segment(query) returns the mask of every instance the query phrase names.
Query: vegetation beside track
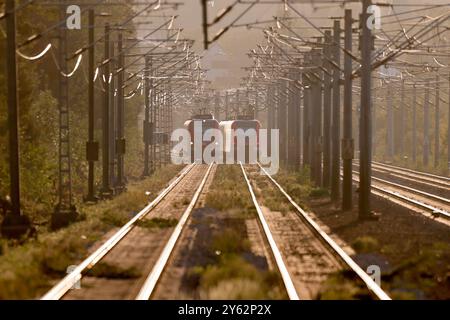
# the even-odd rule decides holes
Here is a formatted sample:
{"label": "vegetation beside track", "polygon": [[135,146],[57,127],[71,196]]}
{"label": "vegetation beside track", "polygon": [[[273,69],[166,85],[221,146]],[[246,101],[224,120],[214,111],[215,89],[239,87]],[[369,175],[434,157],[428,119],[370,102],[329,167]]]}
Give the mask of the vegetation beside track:
{"label": "vegetation beside track", "polygon": [[[354,206],[352,211],[344,212],[335,204],[330,201],[330,197],[319,190],[308,196],[299,197],[295,192],[290,193],[294,200],[305,209],[309,209],[334,233],[349,244],[355,252],[353,259],[365,270],[372,265],[381,267],[381,280],[382,288],[394,299],[448,299],[450,295],[449,278],[450,244],[448,236],[448,227],[415,213],[408,209],[395,204],[387,200],[373,197],[373,210],[380,216],[375,220],[358,220],[358,193],[354,191]],[[360,286],[353,284],[348,285],[341,280],[352,279],[350,273],[342,272],[330,278],[325,284],[323,292],[318,299],[348,299],[352,298],[361,299],[366,298]],[[281,173],[276,179],[289,193],[289,185]]]}
{"label": "vegetation beside track", "polygon": [[[84,205],[80,208],[85,219],[57,232],[50,232],[47,227],[41,227],[38,231],[37,239],[31,239],[21,243],[2,240],[0,246],[0,299],[31,299],[39,297],[51,288],[52,284],[66,275],[67,268],[80,262],[87,254],[92,245],[109,231],[126,223],[149,202],[156,197],[159,191],[181,170],[181,166],[168,166],[157,171],[154,176],[144,180],[130,184],[127,192],[109,201],[103,201],[91,206]],[[113,270],[109,272],[96,270],[105,276],[136,276],[136,272],[132,270]],[[162,221],[153,221],[151,228],[163,227],[170,222]]]}
{"label": "vegetation beside track", "polygon": [[[51,215],[58,202],[58,145],[59,141],[58,110],[58,102],[59,82],[57,78],[59,71],[49,53],[41,59],[33,62],[18,58],[18,94],[20,155],[21,209],[30,218],[33,225],[46,226],[50,224]],[[87,194],[88,165],[86,159],[86,143],[88,131],[87,103],[88,95],[86,75],[88,74],[88,64],[83,62],[69,82],[70,130],[72,165],[72,187],[74,202],[78,209],[82,209],[82,198]],[[143,95],[127,101],[125,117],[125,135],[127,152],[125,156],[125,174],[129,180],[138,178],[142,172],[143,148],[140,115],[143,110],[144,102]],[[42,6],[38,5],[29,10],[17,10],[17,39],[19,43],[25,41],[30,35],[39,33],[53,27],[60,14],[58,6]],[[6,85],[6,64],[0,63],[0,199],[6,199],[9,194],[9,163]],[[100,5],[95,8],[100,12],[109,12],[108,21],[113,25],[121,22],[124,16],[133,15],[133,8],[128,6],[129,1],[119,0],[120,6]],[[79,32],[76,36],[71,36],[68,45],[68,53],[89,44],[87,32]],[[27,44],[27,52],[39,52],[43,46],[41,40]],[[97,187],[100,183],[102,173],[101,156],[95,167],[95,175]],[[95,61],[103,61],[103,44],[97,43],[95,47]],[[97,128],[101,119],[101,101],[96,99],[95,120]],[[136,36],[136,28],[131,21],[128,27],[128,37]],[[6,44],[5,38],[0,35],[0,52],[4,53]],[[95,130],[95,141],[101,141],[101,130]],[[0,224],[2,211],[0,207]]]}
{"label": "vegetation beside track", "polygon": [[[280,169],[279,173],[274,177],[276,180],[285,190],[303,209],[307,209],[307,201],[308,199],[320,197],[329,194],[327,190],[321,188],[317,188],[313,186],[309,178],[310,174],[309,169],[302,169],[299,171],[291,171],[283,169]],[[291,208],[284,195],[276,188],[269,187],[272,183],[264,174],[256,177],[259,186],[263,186],[264,190],[263,205],[273,211],[285,213]],[[259,197],[261,191],[256,191]]]}

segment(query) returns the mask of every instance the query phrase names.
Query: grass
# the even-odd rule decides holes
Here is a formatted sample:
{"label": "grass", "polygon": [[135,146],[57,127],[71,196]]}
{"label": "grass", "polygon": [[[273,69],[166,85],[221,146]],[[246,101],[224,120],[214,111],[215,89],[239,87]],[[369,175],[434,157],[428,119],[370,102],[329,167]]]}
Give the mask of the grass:
{"label": "grass", "polygon": [[178,220],[176,219],[152,218],[154,219],[146,219],[142,220],[137,223],[137,226],[148,229],[163,229],[175,227],[178,223]]}
{"label": "grass", "polygon": [[219,167],[216,173],[213,186],[209,191],[206,197],[205,205],[220,211],[224,211],[238,209],[243,216],[251,217],[255,212],[254,206],[249,193],[240,168],[239,166],[226,166],[224,165]]}
{"label": "grass", "polygon": [[250,250],[250,244],[249,240],[245,237],[246,233],[246,228],[241,219],[232,220],[225,223],[225,227],[222,229],[220,234],[216,235],[212,241],[211,247],[210,251],[217,253],[224,256],[236,254],[240,254]]}
{"label": "grass", "polygon": [[196,271],[199,277],[199,292],[201,299],[218,299],[222,300],[227,299],[245,299],[282,299],[287,298],[279,285],[281,280],[277,273],[269,271],[261,271],[238,255],[229,255],[219,259],[218,263],[202,268],[198,268]]}
{"label": "grass", "polygon": [[89,270],[86,274],[88,276],[100,278],[117,279],[135,279],[140,277],[141,273],[137,269],[132,267],[130,268],[122,268],[105,262],[101,262],[96,264],[93,269]]}
{"label": "grass", "polygon": [[435,243],[430,247],[419,251],[417,255],[412,256],[408,259],[404,259],[404,261],[391,271],[383,274],[383,281],[385,281],[391,294],[391,297],[395,299],[423,299],[428,296],[432,296],[436,299],[448,299],[450,278],[448,262],[450,258],[450,245],[447,243]]}
{"label": "grass", "polygon": [[319,300],[366,300],[372,298],[369,294],[365,286],[356,282],[356,278],[352,271],[347,271],[343,271],[337,272],[329,277],[325,282],[317,298]]}
{"label": "grass", "polygon": [[[323,189],[315,188],[312,185],[309,178],[309,169],[303,169],[299,171],[292,171],[281,169],[279,172],[274,178],[293,199],[297,203],[306,210],[304,203],[309,199],[328,195],[328,191]],[[261,189],[259,193],[263,196],[263,205],[273,211],[285,214],[291,209],[290,205],[284,195],[264,176],[256,177],[258,185]]]}
{"label": "grass", "polygon": [[379,248],[379,244],[377,240],[377,239],[374,238],[369,236],[365,236],[361,237],[358,237],[352,244],[352,248],[358,252],[359,253],[368,253],[375,252]]}
{"label": "grass", "polygon": [[189,281],[201,299],[283,299],[287,298],[282,288],[278,273],[256,267],[252,262],[251,244],[247,234],[246,219],[256,219],[256,212],[241,171],[240,166],[219,166],[205,202],[206,206],[217,210],[216,216],[221,217],[220,224],[220,229],[214,231],[213,235],[206,245],[206,254],[211,257],[208,263],[192,267],[189,271]]}
{"label": "grass", "polygon": [[[79,263],[87,254],[90,247],[109,231],[124,224],[156,196],[159,190],[165,185],[180,171],[182,167],[168,166],[160,170],[151,178],[138,182],[129,185],[127,192],[111,200],[101,202],[92,206],[82,206],[78,208],[87,219],[55,232],[50,232],[46,226],[38,227],[38,235],[36,239],[30,239],[22,243],[0,241],[1,252],[0,259],[0,299],[34,299],[44,294],[51,286],[54,281],[64,276],[69,266]],[[154,226],[161,226],[174,222],[160,221],[153,221]]]}

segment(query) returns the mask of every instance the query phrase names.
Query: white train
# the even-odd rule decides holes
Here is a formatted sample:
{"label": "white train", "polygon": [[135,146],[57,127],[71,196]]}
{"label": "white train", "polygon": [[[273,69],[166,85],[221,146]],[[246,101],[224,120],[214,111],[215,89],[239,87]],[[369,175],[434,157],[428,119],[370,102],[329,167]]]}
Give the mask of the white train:
{"label": "white train", "polygon": [[[261,126],[260,122],[257,120],[245,117],[240,117],[236,120],[224,121],[220,122],[220,128],[224,140],[223,143],[223,149],[224,159],[228,159],[233,158],[235,162],[252,163],[256,162],[258,159],[259,143],[259,133]],[[241,133],[241,137],[239,137],[239,133]],[[244,155],[246,159],[242,159]]]}

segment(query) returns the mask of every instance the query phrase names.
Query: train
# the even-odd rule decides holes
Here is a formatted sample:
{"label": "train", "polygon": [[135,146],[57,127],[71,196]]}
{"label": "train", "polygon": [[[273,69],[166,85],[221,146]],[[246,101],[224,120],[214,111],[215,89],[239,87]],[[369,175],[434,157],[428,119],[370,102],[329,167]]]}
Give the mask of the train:
{"label": "train", "polygon": [[[259,142],[259,132],[261,128],[261,125],[259,121],[251,117],[244,116],[240,116],[234,120],[222,121],[220,124],[220,129],[222,133],[224,141],[222,150],[224,159],[233,159],[235,163],[243,162],[244,163],[253,163],[258,160]],[[249,134],[251,129],[254,134],[253,137],[245,136],[245,140],[243,141],[243,145],[240,145],[238,137],[238,130],[242,130],[245,134]],[[241,157],[239,157],[239,149],[241,149]],[[245,155],[245,159],[241,158]],[[249,156],[253,154],[252,158]],[[246,148],[243,151],[242,148]]]}
{"label": "train", "polygon": [[[191,162],[199,161],[203,162],[203,153],[205,149],[211,142],[205,141],[203,139],[205,132],[210,129],[215,129],[219,130],[219,121],[215,119],[213,115],[209,114],[201,114],[199,115],[195,115],[190,119],[185,122],[184,126],[189,132],[191,140]],[[201,135],[200,140],[201,138],[202,144],[202,159],[195,159],[195,154],[194,150],[195,146],[194,142],[197,135]],[[202,128],[201,132],[195,132],[195,125],[198,121],[202,124],[201,128]]]}
{"label": "train", "polygon": [[[231,160],[234,163],[244,162],[242,163],[253,163],[258,160],[259,144],[259,134],[261,127],[261,125],[259,121],[251,117],[245,116],[240,116],[233,120],[227,120],[219,123],[212,115],[197,115],[185,122],[185,128],[189,131],[191,139],[191,162],[198,161],[204,162],[203,159],[195,159],[194,150],[194,141],[197,135],[201,134],[202,148],[202,156],[206,146],[213,142],[203,140],[205,132],[210,129],[219,129],[223,138],[223,143],[218,147],[223,157],[223,163],[229,163]],[[242,142],[240,142],[237,135],[239,129],[248,134]],[[202,121],[202,128],[201,132],[195,132],[195,123],[198,121]],[[255,155],[251,158],[250,160],[250,155]],[[238,145],[239,142],[244,144]],[[242,159],[244,155],[246,159]]]}

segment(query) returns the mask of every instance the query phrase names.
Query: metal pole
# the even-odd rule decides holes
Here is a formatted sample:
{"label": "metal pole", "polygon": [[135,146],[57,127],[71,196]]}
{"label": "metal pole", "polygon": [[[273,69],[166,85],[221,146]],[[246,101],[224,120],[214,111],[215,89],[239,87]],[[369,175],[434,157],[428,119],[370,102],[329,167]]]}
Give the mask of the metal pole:
{"label": "metal pole", "polygon": [[251,105],[250,100],[250,94],[248,86],[246,89],[246,98],[247,104],[246,108],[247,110],[247,114],[248,116],[252,116],[253,119],[254,117],[254,110]]}
{"label": "metal pole", "polygon": [[172,82],[170,80],[169,82],[169,98],[170,96],[169,105],[169,124],[168,131],[169,137],[168,156],[168,162],[170,161],[171,157],[171,151],[173,147],[173,144],[170,138],[171,135],[173,131],[173,110],[174,98],[172,86]]}
{"label": "metal pole", "polygon": [[[110,87],[109,81],[110,79],[110,65],[108,62],[103,68],[103,76],[104,88],[103,103],[102,126],[102,132],[103,143],[102,150],[102,165],[103,171],[101,196],[104,198],[108,198],[112,196],[113,192],[111,188],[109,160],[110,156],[110,137],[109,139],[110,131],[109,119],[110,117],[110,91],[109,93]],[[109,59],[110,43],[110,27],[107,22],[105,25],[104,53],[104,57],[105,61]]]}
{"label": "metal pole", "polygon": [[220,94],[217,90],[215,93],[214,111],[214,115],[215,119],[219,119],[219,108],[220,98]]}
{"label": "metal pole", "polygon": [[150,121],[150,106],[151,100],[150,93],[151,95],[150,78],[151,73],[150,71],[152,63],[150,56],[146,56],[145,59],[144,83],[145,83],[144,91],[145,109],[144,132],[144,169],[143,176],[146,177],[150,176],[149,151],[151,143],[150,138],[151,140],[151,133],[153,129],[151,128],[152,124]]}
{"label": "metal pole", "polygon": [[125,129],[124,109],[125,105],[123,84],[124,86],[124,76],[125,72],[124,67],[125,65],[123,49],[123,34],[119,32],[118,37],[118,67],[120,71],[118,74],[117,85],[117,129],[117,139],[116,143],[117,149],[117,187],[119,192],[123,192],[125,188],[124,158],[126,151],[126,145],[124,127]]}
{"label": "metal pole", "polygon": [[225,119],[224,119],[225,121],[229,120],[229,95],[227,90],[225,93]]}
{"label": "metal pole", "polygon": [[235,117],[237,118],[240,114],[240,91],[238,88],[236,91],[235,111]]}
{"label": "metal pole", "polygon": [[434,166],[436,169],[439,165],[440,149],[440,113],[439,107],[440,109],[440,92],[439,75],[437,75],[436,78],[436,91],[435,96],[436,100],[435,105],[435,140],[434,161]]}
{"label": "metal pole", "polygon": [[[86,148],[86,156],[88,163],[88,193],[85,200],[89,202],[95,202],[99,199],[95,195],[95,162],[98,161],[99,151],[99,144],[95,140],[95,136],[94,132],[95,128],[94,109],[95,111],[94,84],[94,80],[95,74],[94,70],[95,58],[95,45],[90,45],[88,52],[89,57],[88,86],[88,140]],[[95,9],[89,9],[89,31],[88,40],[90,44],[94,43],[95,29]]]}
{"label": "metal pole", "polygon": [[[343,153],[342,151],[343,159],[343,199],[342,208],[344,212],[352,209],[352,185],[353,181],[352,176],[352,164],[354,157],[354,146],[352,122],[352,78],[352,58],[347,54],[345,54],[344,61],[344,122]],[[353,22],[351,10],[345,10],[345,50],[348,52],[352,52],[352,24]]]}
{"label": "metal pole", "polygon": [[[59,33],[58,63],[60,68],[59,79],[58,101],[59,117],[59,151],[58,156],[59,160],[58,177],[58,203],[52,216],[51,225],[52,229],[57,229],[68,225],[76,220],[77,216],[76,208],[72,204],[72,191],[71,168],[70,128],[69,104],[68,93],[68,78],[63,74],[67,72],[67,31],[65,25],[60,25]],[[60,19],[64,21],[66,14],[63,6],[60,9]]]}
{"label": "metal pole", "polygon": [[202,8],[202,13],[203,23],[202,23],[204,42],[204,49],[207,50],[208,48],[209,43],[208,36],[208,1],[206,0],[201,0]]}
{"label": "metal pole", "polygon": [[361,49],[361,103],[360,136],[360,175],[359,198],[359,218],[365,218],[371,216],[371,178],[372,146],[372,131],[371,106],[372,102],[371,91],[371,57],[373,42],[371,31],[367,25],[369,15],[367,12],[368,8],[371,4],[371,0],[363,0],[361,20],[362,24],[362,36],[360,45]]}
{"label": "metal pole", "polygon": [[[341,124],[340,126],[341,119],[340,110],[341,105],[340,88],[340,69],[335,68],[333,72],[333,99],[332,122],[332,161],[331,184],[331,198],[333,202],[338,202],[340,198],[340,149]],[[335,19],[333,28],[334,42],[333,48],[334,54],[334,63],[338,66],[340,66],[340,36],[341,34],[340,21]]]}
{"label": "metal pole", "polygon": [[406,116],[405,111],[405,82],[406,81],[402,80],[401,88],[401,92],[400,113],[400,117],[398,135],[398,144],[399,142],[398,148],[398,152],[401,158],[403,159],[404,155],[404,146],[405,120]]}
{"label": "metal pole", "polygon": [[19,162],[19,148],[18,125],[18,107],[17,84],[16,46],[16,33],[15,0],[6,0],[5,4],[7,44],[6,45],[6,72],[7,94],[8,114],[9,148],[10,191],[11,203],[11,210],[4,219],[1,226],[1,232],[4,237],[20,237],[29,229],[29,221],[27,217],[21,214],[20,207],[20,193]]}
{"label": "metal pole", "polygon": [[312,103],[311,114],[312,118],[311,125],[311,131],[312,137],[311,142],[313,151],[311,155],[312,156],[311,167],[311,176],[312,180],[316,186],[322,186],[322,77],[322,73],[320,70],[321,64],[320,53],[320,49],[313,49],[312,65],[317,68],[315,72],[315,76],[312,80],[311,99]]}
{"label": "metal pole", "polygon": [[278,127],[280,131],[280,161],[282,164],[286,164],[287,154],[286,142],[287,140],[287,101],[286,97],[287,91],[287,84],[285,80],[280,80],[278,85],[279,89],[278,94],[279,92],[278,116]]}
{"label": "metal pole", "polygon": [[[376,102],[377,102],[376,98],[372,100],[372,149],[372,153],[374,157],[377,153],[378,149],[377,148],[377,128],[378,130],[377,123],[377,112],[378,108]],[[377,97],[379,92],[381,91],[381,87],[377,92],[373,91],[374,96]],[[357,119],[361,118],[360,117],[359,110],[358,111],[358,115]],[[359,140],[358,142],[358,148],[359,146]],[[359,127],[358,129],[358,134],[359,132]],[[359,139],[359,134],[357,136]]]}
{"label": "metal pole", "polygon": [[[295,170],[300,170],[301,163],[302,159],[301,160],[302,155],[303,129],[302,108],[303,100],[302,102],[303,97],[302,92],[303,94],[303,87],[299,87],[301,88],[297,88],[296,99],[296,105],[297,115],[296,120],[298,124],[299,125],[296,125],[297,130],[296,131],[296,137],[297,141],[296,146],[296,165]],[[303,83],[303,73],[301,73],[297,75],[297,79],[302,83]]]}
{"label": "metal pole", "polygon": [[412,135],[412,157],[413,163],[416,163],[417,159],[417,89],[415,83],[413,86],[413,100],[412,104],[413,114]]}
{"label": "metal pole", "polygon": [[387,102],[387,142],[386,147],[387,145],[387,151],[386,153],[389,160],[390,161],[392,161],[394,156],[394,129],[395,131],[394,116],[393,103],[392,98],[391,85],[392,84],[388,83],[387,88],[387,98],[386,96]]}
{"label": "metal pole", "polygon": [[255,98],[254,96],[255,101],[254,110],[254,116],[256,120],[258,119],[259,115],[259,102],[258,89],[256,86],[254,90],[255,94]]}
{"label": "metal pole", "polygon": [[449,76],[449,99],[448,103],[449,103],[448,115],[447,140],[447,148],[448,166],[448,175],[450,175],[450,73]]}
{"label": "metal pole", "polygon": [[[297,134],[298,122],[298,116],[297,112],[298,108],[297,97],[297,92],[295,82],[289,82],[288,106],[288,164],[289,168],[295,169],[296,167],[297,149],[296,149],[298,138]],[[289,77],[293,79],[297,76],[291,73]]]}
{"label": "metal pole", "polygon": [[324,63],[324,67],[327,72],[324,72],[324,92],[323,96],[324,122],[323,127],[324,125],[323,134],[324,138],[323,144],[324,148],[323,153],[323,184],[324,188],[329,188],[331,181],[331,121],[332,105],[331,96],[332,92],[331,81],[331,76],[332,68],[330,62],[328,61],[332,59],[331,52],[331,48],[332,36],[330,30],[325,30]]}
{"label": "metal pole", "polygon": [[431,84],[427,80],[425,92],[424,111],[424,123],[423,136],[424,134],[423,141],[423,164],[425,167],[428,166],[429,162],[430,142],[429,137],[429,89],[430,91],[429,85]]}
{"label": "metal pole", "polygon": [[[302,163],[304,168],[310,165],[310,101],[311,89],[310,72],[305,77],[303,82],[305,87],[304,91],[303,114],[303,150]],[[310,63],[310,54],[306,52],[305,57],[304,64],[307,65]]]}
{"label": "metal pole", "polygon": [[[148,116],[150,123],[148,126],[147,132],[150,146],[150,162],[149,166],[150,174],[156,170],[157,158],[157,148],[157,144],[154,138],[154,133],[158,131],[159,119],[158,120],[159,112],[159,107],[157,103],[158,95],[157,88],[153,86],[153,79],[150,79],[148,86],[149,93],[148,110],[149,114]],[[149,75],[152,76],[157,73],[153,69],[152,59],[150,57],[149,70]]]}
{"label": "metal pole", "polygon": [[[110,180],[113,188],[115,191],[117,182],[115,173],[116,161],[116,131],[116,107],[115,94],[117,78],[117,75],[111,78],[111,82],[109,88],[109,101],[110,105],[109,107],[110,113],[109,120],[110,134],[109,132],[110,160],[110,173]],[[113,58],[110,62],[112,71],[114,73],[117,68],[117,59]],[[110,56],[115,58],[115,48],[114,43],[115,42],[111,41],[110,46]]]}
{"label": "metal pole", "polygon": [[273,101],[274,99],[274,87],[273,83],[268,85],[267,94],[267,119],[268,139],[269,143],[268,144],[268,152],[270,155],[272,151],[271,147],[271,143],[270,143],[272,135],[271,134],[271,130],[274,129],[274,124],[275,118]]}

